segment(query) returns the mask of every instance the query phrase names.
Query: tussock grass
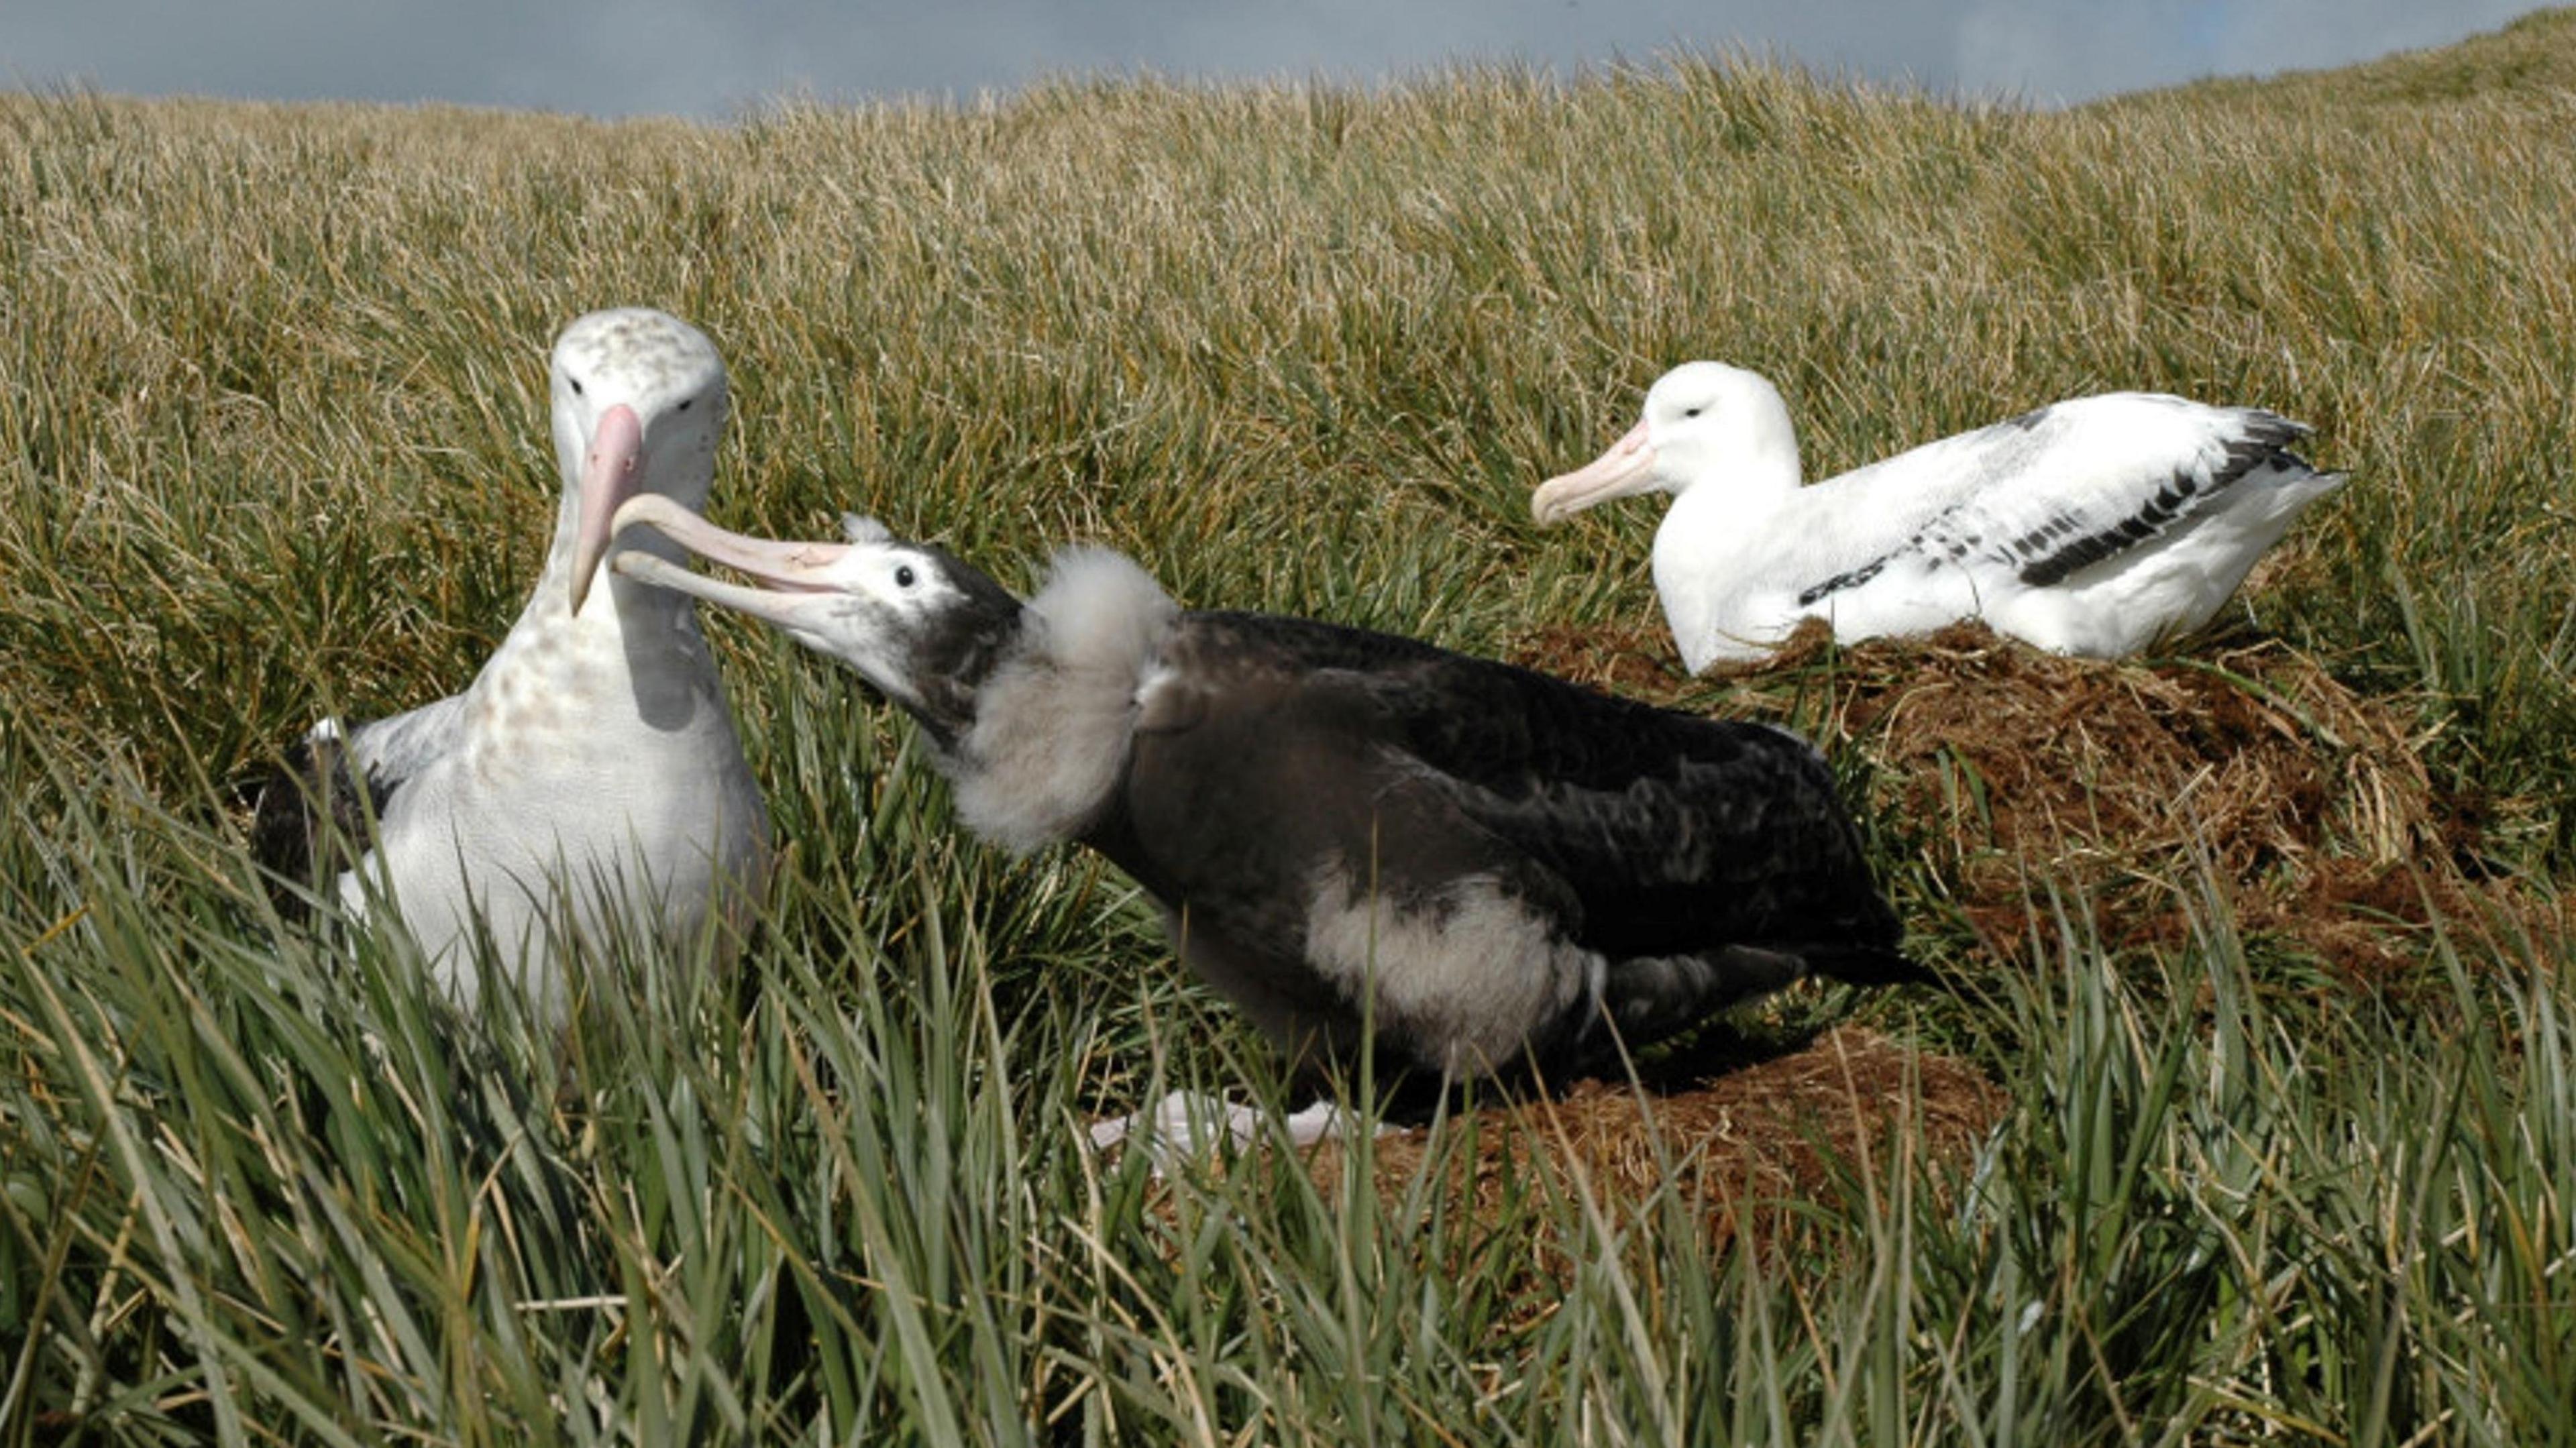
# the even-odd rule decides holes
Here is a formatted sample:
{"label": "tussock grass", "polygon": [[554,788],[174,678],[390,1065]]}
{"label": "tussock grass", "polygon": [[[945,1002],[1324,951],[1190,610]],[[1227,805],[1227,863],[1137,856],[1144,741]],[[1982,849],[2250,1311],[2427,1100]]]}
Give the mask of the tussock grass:
{"label": "tussock grass", "polygon": [[[791,854],[750,958],[728,979],[664,958],[604,961],[566,1037],[426,1001],[399,939],[324,947],[275,929],[224,808],[227,786],[318,712],[404,708],[468,678],[522,601],[554,503],[538,381],[551,332],[591,306],[645,301],[704,325],[734,365],[737,409],[712,512],[758,532],[817,532],[854,506],[1020,577],[1067,537],[1127,548],[1192,605],[1285,608],[1495,653],[1544,629],[1647,622],[1649,508],[1536,531],[1527,488],[1627,427],[1644,384],[1672,361],[1714,354],[1779,380],[1820,475],[2072,392],[2138,386],[2272,405],[2319,426],[2318,456],[2356,481],[2295,531],[2242,615],[2412,721],[2435,784],[2485,803],[2483,850],[2545,897],[2569,868],[2576,297],[2562,11],[2441,55],[2265,86],[2214,84],[2045,115],[1834,87],[1758,64],[1694,62],[1574,84],[1474,69],[1385,91],[1064,83],[972,109],[782,107],[721,128],[442,111],[0,97],[0,1064],[0,1438],[106,1440],[1420,1442],[2538,1442],[2571,1418],[2576,1094],[2564,945],[2480,916],[2409,932],[2414,978],[2384,998],[2314,989],[2308,964],[2229,919],[2225,882],[2183,883],[2184,939],[2110,950],[2033,878],[2033,950],[2006,969],[1945,928],[1920,873],[1886,862],[1966,1000],[1871,1002],[1876,1027],[1964,1052],[2013,1104],[1967,1169],[1881,1143],[1775,1253],[1713,1241],[1682,1195],[1604,1206],[1533,1186],[1472,1219],[1444,1206],[1439,1144],[1411,1192],[1315,1183],[1285,1152],[1245,1152],[1170,1183],[1077,1149],[1078,1123],[1185,1083],[1277,1096],[1268,1058],[1172,970],[1130,885],[1083,858],[1007,861],[959,840],[902,727],[777,641],[717,624],[746,737]],[[1815,993],[1765,1018],[1784,1034],[1852,1009]]]}

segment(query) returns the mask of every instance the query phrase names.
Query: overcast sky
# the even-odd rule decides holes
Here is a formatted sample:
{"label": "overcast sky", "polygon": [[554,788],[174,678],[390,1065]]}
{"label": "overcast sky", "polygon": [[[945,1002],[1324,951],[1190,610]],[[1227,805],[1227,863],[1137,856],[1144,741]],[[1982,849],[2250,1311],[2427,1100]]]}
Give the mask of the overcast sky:
{"label": "overcast sky", "polygon": [[0,85],[25,89],[79,81],[110,92],[294,99],[429,100],[617,115],[666,112],[719,120],[788,94],[835,100],[1005,91],[1040,75],[1147,69],[1173,78],[1326,77],[1371,83],[1456,59],[1516,59],[1568,73],[1586,64],[1742,46],[1822,69],[1951,92],[2012,95],[2041,105],[2208,76],[2330,66],[2488,31],[2537,6],[2508,0],[1663,0],[844,0],[758,0],[557,0],[546,7],[478,0],[7,0],[0,4]]}

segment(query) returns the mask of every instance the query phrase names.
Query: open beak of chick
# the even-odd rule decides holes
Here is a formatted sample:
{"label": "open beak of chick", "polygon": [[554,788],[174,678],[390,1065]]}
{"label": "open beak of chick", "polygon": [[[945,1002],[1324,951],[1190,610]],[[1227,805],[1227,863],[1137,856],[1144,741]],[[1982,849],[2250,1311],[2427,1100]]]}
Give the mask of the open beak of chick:
{"label": "open beak of chick", "polygon": [[[851,543],[757,539],[723,530],[670,499],[652,492],[629,497],[617,510],[609,530],[612,534],[639,523],[650,527],[697,556],[730,567],[756,581],[756,586],[745,586],[702,575],[651,552],[630,548],[619,550],[610,563],[617,573],[754,617],[801,636],[814,636],[847,594],[840,570],[853,551]],[[845,519],[854,542],[881,535],[882,529],[865,519]]]}

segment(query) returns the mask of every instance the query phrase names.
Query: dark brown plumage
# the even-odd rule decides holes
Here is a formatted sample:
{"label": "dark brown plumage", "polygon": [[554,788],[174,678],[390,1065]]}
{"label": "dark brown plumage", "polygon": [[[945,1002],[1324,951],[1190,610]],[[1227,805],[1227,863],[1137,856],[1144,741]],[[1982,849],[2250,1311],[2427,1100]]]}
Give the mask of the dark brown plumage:
{"label": "dark brown plumage", "polygon": [[1017,849],[1076,839],[1118,863],[1164,906],[1179,954],[1305,1066],[1344,1057],[1372,1035],[1385,1061],[1453,1077],[1585,1069],[1811,973],[1871,982],[1918,978],[1822,758],[1786,731],[1659,710],[1532,672],[1400,638],[1276,615],[1182,612],[1130,561],[1101,550],[1062,553],[1050,582],[1025,605],[964,562],[855,521],[848,545],[765,543],[646,505],[622,515],[780,586],[776,591],[725,585],[638,553],[620,556],[621,571],[768,619],[808,646],[842,659],[925,723],[970,829]]}

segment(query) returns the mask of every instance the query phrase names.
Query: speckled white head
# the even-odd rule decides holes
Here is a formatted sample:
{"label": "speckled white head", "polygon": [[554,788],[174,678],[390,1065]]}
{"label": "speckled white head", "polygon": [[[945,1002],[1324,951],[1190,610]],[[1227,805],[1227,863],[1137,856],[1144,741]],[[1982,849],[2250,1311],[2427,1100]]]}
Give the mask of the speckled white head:
{"label": "speckled white head", "polygon": [[569,324],[557,338],[551,361],[551,405],[555,443],[567,490],[566,513],[573,547],[568,561],[571,610],[578,615],[602,563],[615,512],[627,499],[650,492],[694,513],[705,505],[729,402],[726,367],[704,333],[675,317],[646,307],[591,312]]}
{"label": "speckled white head", "polygon": [[1610,499],[1653,491],[1679,493],[1697,482],[1758,470],[1764,482],[1774,481],[1785,464],[1790,486],[1797,482],[1796,442],[1785,404],[1772,384],[1756,373],[1717,362],[1695,361],[1669,371],[1647,391],[1640,422],[1594,462],[1543,483],[1532,496],[1532,510],[1539,523],[1551,523]]}

